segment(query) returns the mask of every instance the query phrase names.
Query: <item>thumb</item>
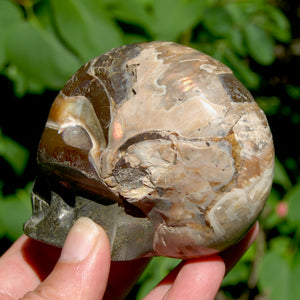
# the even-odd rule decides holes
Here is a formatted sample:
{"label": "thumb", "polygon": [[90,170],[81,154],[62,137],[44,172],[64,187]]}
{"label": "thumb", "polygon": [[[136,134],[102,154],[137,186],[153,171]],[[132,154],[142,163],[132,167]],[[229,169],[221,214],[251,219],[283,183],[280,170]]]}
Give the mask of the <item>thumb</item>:
{"label": "thumb", "polygon": [[107,283],[110,265],[110,248],[108,239],[104,230],[98,225],[88,218],[83,217],[78,219],[70,231],[63,247],[61,255],[55,267],[48,277],[33,291],[24,296],[23,300],[56,299],[102,299]]}

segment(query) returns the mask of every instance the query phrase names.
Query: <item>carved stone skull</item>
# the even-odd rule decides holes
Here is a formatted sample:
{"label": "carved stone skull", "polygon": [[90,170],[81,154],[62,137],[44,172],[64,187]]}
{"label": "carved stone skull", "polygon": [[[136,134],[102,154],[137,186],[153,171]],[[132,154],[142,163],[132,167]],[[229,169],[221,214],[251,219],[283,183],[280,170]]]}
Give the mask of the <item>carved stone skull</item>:
{"label": "carved stone skull", "polygon": [[89,217],[105,228],[110,240],[113,260],[129,260],[141,257],[159,255],[182,258],[190,258],[216,253],[237,242],[249,229],[257,219],[269,194],[273,175],[274,153],[271,133],[265,116],[245,87],[236,79],[229,68],[205,54],[184,46],[169,42],[151,42],[124,46],[110,51],[88,62],[78,70],[59,93],[53,104],[39,145],[38,154],[39,173],[32,193],[33,215],[24,227],[25,233],[31,237],[61,247],[73,223],[81,216]]}

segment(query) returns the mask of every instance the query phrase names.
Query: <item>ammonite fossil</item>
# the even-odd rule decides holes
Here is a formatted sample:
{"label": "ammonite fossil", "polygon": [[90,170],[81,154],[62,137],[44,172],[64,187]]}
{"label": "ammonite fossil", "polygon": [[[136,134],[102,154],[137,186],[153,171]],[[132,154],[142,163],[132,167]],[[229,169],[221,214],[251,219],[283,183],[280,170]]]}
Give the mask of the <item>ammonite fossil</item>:
{"label": "ammonite fossil", "polygon": [[110,240],[113,260],[129,260],[141,257],[159,255],[182,258],[189,258],[216,253],[237,242],[250,228],[261,212],[271,187],[273,173],[274,153],[271,133],[265,116],[245,87],[236,79],[229,68],[205,54],[185,46],[169,42],[150,42],[123,46],[112,50],[88,62],[78,70],[59,93],[52,106],[38,149],[39,173],[32,192],[33,215],[24,227],[25,233],[31,237],[61,247],[72,224],[81,216],[88,216],[105,228]]}

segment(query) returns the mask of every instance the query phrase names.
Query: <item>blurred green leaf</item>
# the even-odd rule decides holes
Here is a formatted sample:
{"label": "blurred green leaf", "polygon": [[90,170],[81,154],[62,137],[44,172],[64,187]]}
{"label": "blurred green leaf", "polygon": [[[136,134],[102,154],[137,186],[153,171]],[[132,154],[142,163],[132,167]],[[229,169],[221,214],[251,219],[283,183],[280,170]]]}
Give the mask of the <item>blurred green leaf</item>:
{"label": "blurred green leaf", "polygon": [[33,14],[32,18],[36,18],[39,26],[41,27],[50,34],[53,35],[57,35],[57,28],[55,28],[54,23],[52,9],[51,5],[51,1],[47,0],[37,0],[37,5],[34,6],[34,9],[32,13]]}
{"label": "blurred green leaf", "polygon": [[[32,80],[27,77],[18,69],[16,65],[14,65],[10,64],[3,72],[10,80],[14,82],[14,91],[16,96],[20,98],[25,94],[27,90],[32,91],[29,87],[29,82]],[[40,84],[40,91],[43,92],[44,88],[42,84]]]}
{"label": "blurred green leaf", "polygon": [[7,57],[6,56],[6,40],[9,33],[10,29],[13,25],[22,21],[23,14],[21,9],[19,6],[12,2],[8,0],[4,0],[0,1],[0,46],[0,70],[1,70],[6,62]]}
{"label": "blurred green leaf", "polygon": [[28,218],[30,217],[31,213],[30,195],[32,187],[32,183],[30,183],[23,189],[17,190],[15,194],[12,194],[4,197],[4,196],[0,194],[0,231],[13,241],[17,239],[21,235],[23,231],[23,225]]}
{"label": "blurred green leaf", "polygon": [[292,223],[293,224],[300,226],[300,185],[299,183],[296,185],[291,189],[289,191],[285,197],[285,199],[287,202],[289,206],[289,208],[287,216],[288,221]]}
{"label": "blurred green leaf", "polygon": [[[4,225],[2,220],[0,218],[0,238],[3,238],[5,236],[6,230],[5,225]],[[1,203],[1,199],[0,202]],[[1,208],[1,204],[0,205]]]}
{"label": "blurred green leaf", "polygon": [[278,40],[282,42],[287,42],[291,39],[291,35],[290,26],[288,18],[284,15],[282,11],[276,7],[272,5],[264,5],[265,9],[268,15],[270,21],[267,24],[266,29],[267,29],[272,32],[273,36]]}
{"label": "blurred green leaf", "polygon": [[288,263],[284,258],[274,251],[269,251],[263,258],[261,269],[259,275],[259,285],[264,294],[267,296],[267,299],[274,300],[293,299],[297,298],[290,298],[290,284],[291,276],[290,267]]}
{"label": "blurred green leaf", "polygon": [[27,22],[17,24],[17,25],[12,28],[11,34],[8,40],[7,48],[8,54],[8,59],[10,63],[16,66],[19,71],[25,78],[29,78],[32,82],[37,82],[45,88],[60,89],[73,73],[79,68],[80,64],[78,60],[65,48],[60,43],[57,38],[44,30],[37,25]]}
{"label": "blurred green leaf", "polygon": [[295,247],[295,243],[290,237],[284,236],[279,236],[270,240],[269,246],[271,251],[278,254],[291,264],[292,262],[292,261],[294,258],[295,253],[294,251]]}
{"label": "blurred green leaf", "polygon": [[294,99],[300,100],[300,86],[298,86],[288,85],[286,88],[288,95]]}
{"label": "blurred green leaf", "polygon": [[246,56],[247,54],[247,50],[246,50],[244,38],[242,30],[239,28],[233,28],[229,33],[229,40],[233,48],[237,53],[238,54],[242,56]]}
{"label": "blurred green leaf", "polygon": [[300,258],[299,251],[296,256],[295,254],[294,260],[292,266],[291,286],[291,290],[290,292],[291,298],[289,299],[295,299],[299,298],[300,292],[299,277],[300,279]]}
{"label": "blurred green leaf", "polygon": [[130,0],[125,2],[121,0],[115,0],[113,1],[106,1],[106,3],[116,18],[124,22],[141,26],[149,33],[154,40],[161,40],[176,41],[182,33],[193,28],[201,19],[204,11],[209,1],[207,0],[200,1],[196,0],[154,0],[150,1]]}
{"label": "blurred green leaf", "polygon": [[[291,170],[295,170],[296,171],[298,167],[297,160],[291,157],[289,157],[285,159],[284,162],[285,165],[287,169]],[[293,122],[292,118],[291,121]]]}
{"label": "blurred green leaf", "polygon": [[245,7],[246,7],[247,3],[240,1],[230,1],[226,2],[223,3],[226,3],[226,9],[230,16],[233,22],[238,28],[242,28],[244,25],[244,24],[248,22],[248,19]]}
{"label": "blurred green leaf", "polygon": [[12,25],[21,21],[23,16],[23,13],[21,8],[15,3],[9,0],[1,0],[0,3],[0,28],[7,28]]}
{"label": "blurred green leaf", "polygon": [[92,58],[100,55],[112,48],[120,46],[122,43],[121,34],[117,26],[111,21],[99,2],[96,0],[53,0],[51,3],[54,13],[56,23],[60,33],[65,41],[70,46],[72,50],[78,53],[83,63],[91,59]]}
{"label": "blurred green leaf", "polygon": [[5,69],[3,73],[11,80],[14,82],[14,87],[15,95],[20,98],[28,91],[32,93],[41,93],[43,92],[45,88],[44,84],[43,84],[36,79],[33,79],[28,76],[25,75],[27,74],[23,72],[15,65],[10,64],[6,69]]}
{"label": "blurred green leaf", "polygon": [[166,40],[175,41],[178,39],[179,35],[195,26],[201,19],[203,15],[204,10],[209,0],[204,0],[200,1],[196,0],[154,0],[153,5],[152,18],[145,24],[147,27],[149,32],[151,32],[153,39],[160,40]]}
{"label": "blurred green leaf", "polygon": [[154,257],[149,264],[145,270],[140,278],[138,283],[143,283],[141,287],[138,292],[137,299],[136,297],[137,300],[142,299],[150,292],[150,290],[154,288],[166,275],[178,265],[181,261],[180,259],[176,259],[165,257]]}
{"label": "blurred green leaf", "polygon": [[246,42],[249,54],[260,64],[264,65],[268,65],[272,63],[275,58],[274,46],[274,41],[272,37],[264,30],[255,24],[248,23],[244,28]]}
{"label": "blurred green leaf", "polygon": [[126,34],[124,37],[124,44],[131,44],[144,42],[148,42],[148,39],[145,37],[140,35],[130,34]]}
{"label": "blurred green leaf", "polygon": [[218,37],[218,36],[221,37],[230,35],[231,31],[232,31],[233,23],[230,15],[225,8],[226,7],[213,7],[205,11],[204,17],[203,19],[203,23],[208,30],[213,34]]}
{"label": "blurred green leaf", "polygon": [[259,276],[259,285],[265,296],[267,296],[267,299],[274,300],[280,300],[285,299],[289,300],[298,299],[300,292],[299,278],[300,274],[300,260],[298,255],[294,259],[291,266],[286,259],[276,252],[274,251],[269,251],[264,257],[262,262],[261,269]]}
{"label": "blurred green leaf", "polygon": [[21,175],[26,167],[29,156],[29,153],[27,149],[17,143],[12,139],[2,134],[1,129],[0,132],[0,154],[12,167],[17,175]]}
{"label": "blurred green leaf", "polygon": [[126,0],[126,2],[122,0],[107,0],[106,3],[107,8],[117,19],[127,23],[134,24],[145,27],[145,24],[151,24],[151,10],[153,10],[153,3],[145,3],[145,1],[137,0]]}
{"label": "blurred green leaf", "polygon": [[291,188],[292,186],[292,184],[286,171],[284,167],[278,159],[276,158],[275,160],[274,175],[273,181],[278,184],[279,184],[285,188],[287,190]]}
{"label": "blurred green leaf", "polygon": [[[5,47],[0,47],[0,71],[3,68],[6,61],[6,54]],[[6,34],[3,29],[2,30],[0,26],[0,45],[4,45],[6,42]]]}

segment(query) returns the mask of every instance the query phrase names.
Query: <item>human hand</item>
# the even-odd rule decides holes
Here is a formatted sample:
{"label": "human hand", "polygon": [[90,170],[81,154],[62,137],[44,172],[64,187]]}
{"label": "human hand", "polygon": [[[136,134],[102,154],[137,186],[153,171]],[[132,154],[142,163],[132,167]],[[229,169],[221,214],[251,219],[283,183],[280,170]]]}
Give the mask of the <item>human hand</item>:
{"label": "human hand", "polygon": [[[110,250],[108,238],[102,228],[87,218],[81,218],[73,227],[68,236],[62,251],[58,248],[33,240],[23,234],[0,259],[0,300],[9,300],[21,298],[25,300],[56,299],[123,299],[132,287],[148,263],[150,259],[142,259],[126,262],[110,262]],[[231,268],[254,241],[258,228],[257,224],[238,244],[224,252],[221,257],[216,255],[211,257],[184,261],[177,267],[156,287],[150,292],[146,299],[180,299],[187,296],[193,299],[214,299],[225,273],[225,265]]]}
{"label": "human hand", "polygon": [[254,226],[249,231],[237,244],[217,255],[206,257],[182,261],[179,265],[158,284],[143,300],[172,299],[187,299],[191,300],[195,299],[200,300],[214,300],[224,277],[235,265],[256,239],[259,229],[259,225],[257,221]]}

